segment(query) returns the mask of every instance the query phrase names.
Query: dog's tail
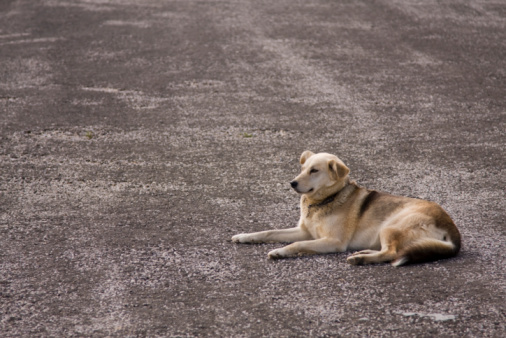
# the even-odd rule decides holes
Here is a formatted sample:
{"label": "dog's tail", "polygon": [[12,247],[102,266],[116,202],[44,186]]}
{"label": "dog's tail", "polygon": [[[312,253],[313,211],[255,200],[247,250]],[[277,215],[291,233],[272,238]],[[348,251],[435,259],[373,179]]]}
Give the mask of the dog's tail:
{"label": "dog's tail", "polygon": [[457,255],[460,250],[461,244],[461,236],[457,228],[448,214],[444,210],[439,207],[437,208],[431,207],[426,212],[430,214],[434,219],[436,228],[443,230],[445,234],[442,239],[431,237],[420,238],[399,251],[398,254],[391,264],[394,266],[400,266],[406,264],[428,262],[440,259],[450,258]]}
{"label": "dog's tail", "polygon": [[451,241],[448,241],[431,238],[424,238],[418,240],[407,247],[400,251],[395,259],[391,264],[396,267],[407,264],[427,262],[433,261],[435,260],[449,258],[457,255],[460,249],[460,239],[457,244]]}

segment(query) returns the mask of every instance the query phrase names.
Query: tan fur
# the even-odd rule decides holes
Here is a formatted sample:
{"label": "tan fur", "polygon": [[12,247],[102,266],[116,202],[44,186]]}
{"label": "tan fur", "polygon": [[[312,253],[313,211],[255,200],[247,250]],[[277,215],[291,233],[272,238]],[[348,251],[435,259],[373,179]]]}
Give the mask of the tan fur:
{"label": "tan fur", "polygon": [[299,254],[308,254],[342,252],[349,250],[363,250],[350,255],[346,260],[353,265],[388,262],[395,266],[451,257],[458,253],[461,241],[460,234],[450,217],[438,204],[429,201],[386,194],[361,187],[349,179],[349,168],[336,156],[325,153],[315,154],[306,150],[300,157],[301,172],[290,184],[301,196],[300,208],[301,214],[298,227],[280,230],[272,230],[232,236],[232,241],[242,243],[294,242],[284,247],[268,252],[268,258],[281,258]]}

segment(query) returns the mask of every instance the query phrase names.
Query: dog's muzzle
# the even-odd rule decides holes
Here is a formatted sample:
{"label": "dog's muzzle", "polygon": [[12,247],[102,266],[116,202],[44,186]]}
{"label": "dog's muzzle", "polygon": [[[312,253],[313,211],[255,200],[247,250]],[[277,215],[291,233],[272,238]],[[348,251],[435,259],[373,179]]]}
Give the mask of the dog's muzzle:
{"label": "dog's muzzle", "polygon": [[303,194],[312,192],[314,189],[312,188],[310,189],[306,192],[300,191],[298,187],[298,183],[297,181],[294,181],[290,182],[291,187],[298,193]]}

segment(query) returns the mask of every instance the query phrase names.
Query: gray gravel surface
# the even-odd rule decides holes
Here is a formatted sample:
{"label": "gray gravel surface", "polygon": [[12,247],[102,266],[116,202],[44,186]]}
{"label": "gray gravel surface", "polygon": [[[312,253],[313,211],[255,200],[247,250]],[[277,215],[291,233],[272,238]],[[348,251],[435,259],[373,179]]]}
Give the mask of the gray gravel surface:
{"label": "gray gravel surface", "polygon": [[[183,1],[161,0],[0,0],[0,335],[4,337],[65,336],[136,336],[309,337],[341,336],[362,337],[505,337],[505,280],[506,8],[505,1],[371,1],[287,0]],[[346,253],[270,261],[265,254],[279,244],[239,245],[229,242],[232,234],[295,226],[298,218],[298,197],[287,184],[298,172],[298,156],[305,149],[335,153],[351,168],[353,178],[367,187],[437,201],[451,214],[463,236],[463,249],[455,259],[398,268],[384,265],[354,267],[346,264]]]}

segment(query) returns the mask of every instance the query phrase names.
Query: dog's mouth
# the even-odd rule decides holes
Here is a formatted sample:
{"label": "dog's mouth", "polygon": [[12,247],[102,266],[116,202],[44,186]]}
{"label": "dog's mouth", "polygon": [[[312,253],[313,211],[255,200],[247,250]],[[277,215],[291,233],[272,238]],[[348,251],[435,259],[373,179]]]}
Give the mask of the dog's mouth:
{"label": "dog's mouth", "polygon": [[295,191],[300,194],[307,194],[313,192],[314,189],[312,188],[305,192],[301,191],[296,188],[294,188]]}
{"label": "dog's mouth", "polygon": [[303,194],[311,193],[314,189],[312,188],[305,192],[299,190],[299,186],[298,182],[294,180],[295,181],[290,182],[291,187],[298,193]]}

